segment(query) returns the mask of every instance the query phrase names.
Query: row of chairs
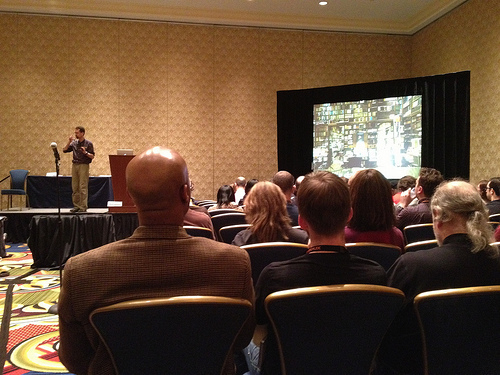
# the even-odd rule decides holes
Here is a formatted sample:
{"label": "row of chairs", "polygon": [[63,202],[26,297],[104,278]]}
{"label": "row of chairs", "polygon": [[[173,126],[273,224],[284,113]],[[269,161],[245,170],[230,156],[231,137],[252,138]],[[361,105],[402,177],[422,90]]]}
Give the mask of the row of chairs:
{"label": "row of chairs", "polygon": [[[435,240],[435,236],[433,230],[433,223],[426,223],[424,224],[419,224],[406,226],[403,230],[404,236],[407,244],[411,244],[417,242],[425,241],[430,240]],[[494,214],[489,216],[489,223],[494,231],[500,223],[500,214]]]}
{"label": "row of chairs", "polygon": [[[209,296],[187,296],[124,302],[95,310],[90,317],[91,324],[97,330],[113,361],[117,374],[162,373],[193,374],[198,373],[220,374],[234,340],[253,310],[251,304],[246,300]],[[400,290],[383,286],[351,284],[302,288],[273,293],[266,298],[265,307],[278,342],[283,374],[369,374],[378,347],[385,333],[404,301],[404,294]],[[500,374],[500,320],[497,315],[500,310],[500,286],[485,286],[426,292],[415,297],[414,305],[419,321],[424,347],[425,374]]]}

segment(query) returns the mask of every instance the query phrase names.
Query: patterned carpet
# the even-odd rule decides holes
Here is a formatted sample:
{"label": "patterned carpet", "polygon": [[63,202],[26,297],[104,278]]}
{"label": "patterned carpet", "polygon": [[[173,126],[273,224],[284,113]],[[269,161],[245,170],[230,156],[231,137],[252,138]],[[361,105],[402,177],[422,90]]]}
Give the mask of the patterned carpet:
{"label": "patterned carpet", "polygon": [[0,272],[7,271],[9,276],[0,276],[0,301],[1,317],[0,340],[0,360],[3,364],[3,374],[15,375],[24,374],[36,374],[40,375],[55,374],[69,374],[64,366],[60,363],[57,352],[59,336],[58,331],[58,316],[48,313],[48,309],[57,302],[59,291],[59,271],[32,270],[30,267],[33,262],[30,252],[26,244],[16,244],[7,246],[7,254],[13,256],[0,260]]}

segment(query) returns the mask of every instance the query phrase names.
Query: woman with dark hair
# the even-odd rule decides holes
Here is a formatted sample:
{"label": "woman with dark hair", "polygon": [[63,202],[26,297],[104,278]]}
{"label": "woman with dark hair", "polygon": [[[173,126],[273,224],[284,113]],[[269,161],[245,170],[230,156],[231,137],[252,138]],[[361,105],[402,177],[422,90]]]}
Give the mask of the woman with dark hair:
{"label": "woman with dark hair", "polygon": [[292,228],[290,220],[286,208],[286,197],[278,186],[271,182],[265,181],[256,183],[245,198],[245,207],[246,221],[253,226],[245,230],[238,233],[232,243],[233,245],[240,246],[257,243],[281,241],[300,243],[308,244],[308,235],[304,230]]}
{"label": "woman with dark hair", "polygon": [[253,186],[259,182],[257,179],[251,179],[246,183],[245,188],[245,194],[243,198],[238,202],[239,206],[241,206],[245,204],[245,200],[248,194],[253,187]]}
{"label": "woman with dark hair", "polygon": [[228,185],[222,185],[219,189],[217,193],[217,203],[213,206],[208,209],[208,211],[219,209],[234,209],[242,211],[234,201],[235,198],[233,188]]}
{"label": "woman with dark hair", "polygon": [[374,169],[366,169],[358,172],[349,180],[351,203],[353,214],[345,230],[345,239],[347,243],[358,242],[371,242],[391,244],[398,246],[403,250],[405,244],[403,234],[399,229],[395,227],[395,218],[394,207],[392,199],[392,191],[390,183],[380,172]]}

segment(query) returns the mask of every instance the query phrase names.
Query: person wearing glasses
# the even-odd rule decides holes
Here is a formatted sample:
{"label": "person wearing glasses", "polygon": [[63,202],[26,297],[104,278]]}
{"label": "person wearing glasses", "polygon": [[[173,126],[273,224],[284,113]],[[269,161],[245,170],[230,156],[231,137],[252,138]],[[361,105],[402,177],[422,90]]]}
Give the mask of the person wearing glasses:
{"label": "person wearing glasses", "polygon": [[498,214],[500,213],[500,179],[496,178],[492,178],[488,183],[486,189],[486,196],[490,200],[486,205],[489,212],[489,215]]}

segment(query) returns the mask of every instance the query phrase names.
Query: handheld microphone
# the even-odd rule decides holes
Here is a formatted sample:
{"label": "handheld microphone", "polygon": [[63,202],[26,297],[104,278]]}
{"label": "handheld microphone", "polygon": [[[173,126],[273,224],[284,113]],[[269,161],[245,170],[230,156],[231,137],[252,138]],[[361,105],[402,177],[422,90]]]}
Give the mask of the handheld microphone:
{"label": "handheld microphone", "polygon": [[51,146],[52,150],[53,150],[54,156],[56,160],[60,160],[60,156],[57,149],[57,144],[56,142],[52,142],[50,146]]}

